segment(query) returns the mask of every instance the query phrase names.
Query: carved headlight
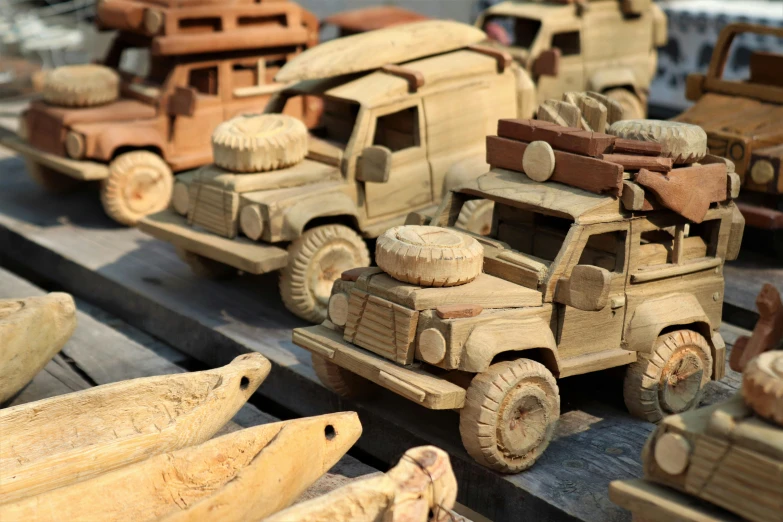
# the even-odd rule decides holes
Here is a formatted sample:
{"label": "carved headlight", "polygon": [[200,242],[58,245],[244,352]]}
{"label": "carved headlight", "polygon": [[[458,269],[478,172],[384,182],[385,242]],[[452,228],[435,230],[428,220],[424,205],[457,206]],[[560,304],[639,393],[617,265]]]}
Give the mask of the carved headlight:
{"label": "carved headlight", "polygon": [[155,9],[147,9],[144,13],[144,27],[148,34],[155,35],[161,32],[165,21],[164,14],[162,11]]}
{"label": "carved headlight", "polygon": [[176,212],[184,216],[188,213],[190,203],[189,192],[189,186],[182,182],[176,182],[174,186],[172,198],[172,206]]}
{"label": "carved headlight", "polygon": [[754,163],[750,171],[753,182],[760,185],[764,185],[772,181],[775,176],[775,171],[771,162],[761,159]]}
{"label": "carved headlight", "polygon": [[265,228],[263,215],[259,206],[257,205],[248,205],[243,208],[240,213],[240,228],[244,235],[253,240],[259,240],[262,236]]}
{"label": "carved headlight", "polygon": [[417,355],[426,362],[432,364],[438,364],[443,360],[446,354],[446,341],[442,333],[438,330],[434,328],[427,328],[419,336],[417,350]]}
{"label": "carved headlight", "polygon": [[328,319],[334,324],[339,327],[344,327],[347,321],[349,300],[345,293],[339,292],[331,295],[328,304]]}
{"label": "carved headlight", "polygon": [[85,139],[83,135],[75,131],[69,131],[66,136],[65,146],[68,156],[74,159],[82,159],[84,156],[86,148],[85,143]]}

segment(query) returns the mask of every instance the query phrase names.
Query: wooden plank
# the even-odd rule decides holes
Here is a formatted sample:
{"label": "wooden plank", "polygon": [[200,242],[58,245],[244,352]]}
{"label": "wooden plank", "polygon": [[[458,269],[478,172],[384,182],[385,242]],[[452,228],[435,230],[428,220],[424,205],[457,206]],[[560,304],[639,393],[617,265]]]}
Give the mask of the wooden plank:
{"label": "wooden plank", "polygon": [[646,142],[635,140],[616,138],[613,147],[613,152],[620,154],[633,154],[654,156],[658,156],[662,151],[662,147],[660,143],[650,142]]}
{"label": "wooden plank", "polygon": [[611,150],[616,138],[610,135],[574,128],[557,126],[549,122],[538,120],[527,120],[501,119],[498,123],[498,136],[525,142],[546,141],[555,149],[593,157],[597,157],[603,153]]}
{"label": "wooden plank", "polygon": [[650,171],[657,172],[666,173],[672,170],[673,160],[669,158],[646,156],[627,154],[601,154],[599,159],[621,165],[627,171],[634,171],[644,168]]}
{"label": "wooden plank", "polygon": [[[70,292],[89,298],[91,302],[206,364],[215,366],[227,363],[238,354],[253,350],[263,353],[275,366],[257,395],[301,416],[349,409],[358,411],[366,429],[356,448],[390,465],[406,450],[416,445],[435,444],[449,451],[460,483],[459,500],[493,520],[526,519],[546,520],[627,521],[629,516],[607,500],[608,483],[615,479],[634,478],[642,474],[639,453],[653,425],[631,418],[625,411],[612,380],[600,373],[560,380],[563,409],[554,441],[533,468],[519,475],[503,476],[479,467],[463,450],[459,435],[457,414],[450,411],[429,411],[386,391],[377,398],[367,402],[342,399],[325,389],[315,378],[309,353],[291,344],[291,328],[303,324],[285,311],[278,295],[276,274],[219,282],[196,278],[176,256],[170,245],[154,240],[136,230],[119,228],[105,217],[93,193],[86,191],[57,196],[40,191],[24,174],[20,160],[14,159],[0,162],[4,175],[0,181],[0,263],[17,264]],[[736,392],[740,379],[731,371],[723,382],[708,384],[704,397],[710,403],[725,399]]]}
{"label": "wooden plank", "polygon": [[646,169],[641,169],[634,180],[638,183],[648,188],[654,193],[661,204],[694,222],[701,223],[711,203],[727,200],[728,177],[725,165],[715,164],[693,167],[674,169],[666,175],[652,172]]}
{"label": "wooden plank", "polygon": [[[622,191],[623,173],[623,168],[619,165],[585,156],[581,156],[561,151],[554,151],[555,157],[555,168],[550,180],[559,182],[599,194],[606,193],[619,197]],[[487,136],[487,162],[492,166],[523,172],[522,158],[527,147],[526,143],[496,136]]]}

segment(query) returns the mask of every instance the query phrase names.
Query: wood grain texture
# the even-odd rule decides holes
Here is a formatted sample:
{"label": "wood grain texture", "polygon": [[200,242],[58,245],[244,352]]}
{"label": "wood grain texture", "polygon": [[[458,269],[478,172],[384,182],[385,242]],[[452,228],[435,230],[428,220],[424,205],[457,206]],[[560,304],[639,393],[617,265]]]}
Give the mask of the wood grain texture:
{"label": "wood grain texture", "polygon": [[[592,158],[555,150],[555,168],[550,180],[559,182],[599,194],[604,193],[618,196],[622,193],[623,168],[619,165]],[[495,136],[487,136],[487,161],[491,166],[523,172],[522,159],[528,144]]]}
{"label": "wood grain texture", "polygon": [[207,440],[236,413],[265,378],[271,367],[269,361],[257,354],[238,357],[232,364],[220,369],[183,375],[152,377],[106,385],[84,391],[13,407],[0,412],[0,430],[4,435],[4,444],[0,450],[0,493],[9,500],[32,495],[140,460],[145,457]]}
{"label": "wood grain texture", "polygon": [[727,200],[727,174],[725,165],[714,164],[694,167],[674,169],[666,175],[652,172],[642,168],[633,180],[648,188],[654,193],[661,204],[696,223],[701,223],[711,203]]}
{"label": "wood grain texture", "polygon": [[614,153],[612,154],[601,154],[600,159],[621,165],[627,171],[637,171],[643,168],[649,171],[667,173],[672,169],[672,162],[671,158],[656,157]]}
{"label": "wood grain texture", "polygon": [[503,119],[498,122],[498,136],[524,142],[547,141],[553,148],[567,152],[589,156],[596,157],[615,148],[617,139],[613,136],[574,128],[557,126],[549,122],[538,120],[513,120]]}
{"label": "wood grain texture", "polygon": [[[479,467],[460,447],[455,413],[427,411],[390,393],[382,394],[377,403],[341,400],[317,383],[308,352],[290,343],[291,328],[303,325],[283,309],[274,290],[278,281],[270,277],[249,277],[219,283],[197,279],[180,263],[170,246],[132,230],[119,230],[103,215],[88,191],[57,199],[36,189],[23,173],[20,160],[2,162],[6,174],[0,182],[0,244],[4,261],[23,263],[33,272],[55,280],[65,289],[89,298],[122,318],[210,365],[227,364],[238,352],[259,351],[273,361],[275,368],[259,394],[301,415],[314,415],[349,406],[366,419],[365,436],[356,446],[390,465],[409,447],[434,443],[451,453],[461,487],[460,500],[494,520],[543,517],[618,522],[627,520],[627,513],[607,501],[608,482],[642,475],[638,455],[653,425],[632,419],[617,402],[617,390],[607,390],[605,375],[579,376],[561,381],[564,409],[554,438],[543,458],[529,471],[515,476],[501,476]],[[727,267],[727,301],[751,311],[762,281],[778,281],[780,271],[762,258],[746,258],[741,265]],[[704,398],[710,404],[734,394],[740,382],[733,371],[721,382],[707,385]],[[725,323],[721,331],[729,344],[738,333]],[[594,392],[584,395],[585,385]],[[421,424],[424,415],[430,422]]]}

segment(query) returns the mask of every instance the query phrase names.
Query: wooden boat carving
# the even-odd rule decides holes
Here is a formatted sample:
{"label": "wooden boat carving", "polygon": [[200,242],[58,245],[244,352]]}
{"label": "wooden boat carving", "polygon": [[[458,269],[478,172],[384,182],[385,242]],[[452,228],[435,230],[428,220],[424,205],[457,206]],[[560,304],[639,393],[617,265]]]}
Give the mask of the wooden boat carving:
{"label": "wooden boat carving", "polygon": [[0,447],[0,500],[7,502],[69,484],[162,453],[197,444],[209,439],[230,420],[268,375],[272,364],[263,356],[254,353],[240,356],[226,366],[213,370],[130,380],[35,402],[0,411],[0,432],[2,436]]}
{"label": "wooden boat carving", "polygon": [[246,429],[216,438],[199,445],[159,455],[91,479],[0,506],[0,520],[24,520],[30,522],[50,520],[52,513],[57,513],[57,518],[72,522],[92,520],[141,522],[156,520],[176,521],[219,520],[223,522],[259,520],[289,505],[341,458],[360,436],[362,428],[356,413],[347,412],[263,425]]}
{"label": "wooden boat carving", "polygon": [[456,502],[457,484],[447,452],[433,446],[422,446],[407,451],[397,465],[387,473],[351,483],[328,494],[288,508],[265,520],[269,522],[374,522],[378,521],[401,522],[443,522],[455,519],[451,511]]}
{"label": "wooden boat carving", "polygon": [[52,293],[44,296],[21,299],[0,299],[0,404],[4,403],[22,389],[62,348],[74,331],[76,324],[76,308],[72,297],[64,293]]}

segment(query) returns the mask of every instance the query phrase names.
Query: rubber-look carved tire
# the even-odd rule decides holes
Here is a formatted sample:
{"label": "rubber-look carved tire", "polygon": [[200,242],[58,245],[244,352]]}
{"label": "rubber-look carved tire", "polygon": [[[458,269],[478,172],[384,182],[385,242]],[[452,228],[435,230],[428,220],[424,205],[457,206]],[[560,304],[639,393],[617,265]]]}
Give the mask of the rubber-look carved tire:
{"label": "rubber-look carved tire", "polygon": [[122,224],[133,226],[144,216],[166,209],[171,199],[174,181],[171,169],[158,155],[147,151],[132,151],[120,155],[109,165],[109,177],[102,182],[101,191],[101,200],[108,216]]}
{"label": "rubber-look carved tire", "polygon": [[392,227],[378,238],[376,245],[376,262],[379,267],[392,277],[400,281],[431,287],[455,286],[470,282],[480,274],[483,266],[483,248],[477,240],[466,234],[439,227],[415,225]]}
{"label": "rubber-look carved tire", "polygon": [[370,265],[369,251],[363,239],[355,232],[346,226],[334,224],[316,227],[306,231],[288,247],[288,264],[281,270],[280,281],[280,291],[285,306],[297,316],[318,325],[326,319],[329,299],[334,281],[346,270]]}
{"label": "rubber-look carved tire", "polygon": [[306,156],[308,148],[308,131],[303,122],[290,116],[279,114],[247,114],[236,117],[221,124],[213,132],[212,140],[215,165],[234,172],[264,172],[283,168],[297,164]]}
{"label": "rubber-look carved tire", "polygon": [[312,362],[314,370],[318,378],[325,386],[344,398],[366,398],[371,397],[377,394],[379,387],[372,382],[337,365],[316,354],[312,354]]}
{"label": "rubber-look carved tire", "polygon": [[211,279],[227,279],[236,275],[238,271],[233,267],[224,264],[179,247],[175,247],[176,255],[188,265],[193,273],[200,277]]}
{"label": "rubber-look carved tire", "polygon": [[750,362],[743,375],[743,396],[746,402],[758,415],[783,426],[783,351],[771,351],[760,355]]}
{"label": "rubber-look carved tire", "polygon": [[64,193],[72,190],[81,184],[80,181],[28,159],[24,159],[28,176],[40,186],[46,190],[53,193]]}
{"label": "rubber-look carved tire", "polygon": [[492,218],[495,203],[489,200],[475,199],[466,202],[463,206],[456,222],[455,226],[462,229],[479,235],[486,236],[491,232]]}
{"label": "rubber-look carved tire", "polygon": [[705,338],[699,333],[689,330],[678,330],[659,336],[652,353],[639,355],[637,361],[627,367],[624,383],[624,399],[629,412],[639,418],[655,423],[668,415],[681,413],[697,407],[704,387],[711,379],[713,363],[710,347]]}
{"label": "rubber-look carved tire", "polygon": [[494,470],[506,473],[515,473],[528,468],[543,454],[553,435],[560,413],[560,400],[558,387],[552,374],[542,364],[526,359],[495,363],[473,379],[467,391],[465,407],[460,411],[460,432],[463,444],[469,454],[479,463]]}
{"label": "rubber-look carved tire", "polygon": [[621,106],[623,114],[622,120],[635,119],[642,119],[646,118],[647,114],[646,106],[642,100],[632,92],[627,89],[621,88],[609,89],[604,93],[606,97],[616,102]]}
{"label": "rubber-look carved tire", "polygon": [[45,101],[50,104],[69,107],[89,107],[105,104],[117,99],[119,95],[119,76],[116,71],[104,66],[93,64],[59,66],[45,75],[42,94]]}
{"label": "rubber-look carved tire", "polygon": [[620,138],[649,142],[660,143],[662,147],[662,156],[672,158],[675,164],[686,164],[696,162],[704,158],[707,153],[707,136],[705,131],[699,126],[680,122],[655,120],[636,119],[620,120],[612,124],[606,132]]}

